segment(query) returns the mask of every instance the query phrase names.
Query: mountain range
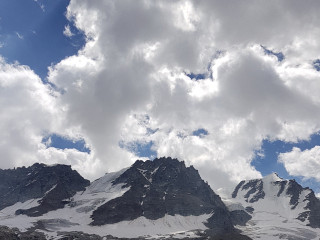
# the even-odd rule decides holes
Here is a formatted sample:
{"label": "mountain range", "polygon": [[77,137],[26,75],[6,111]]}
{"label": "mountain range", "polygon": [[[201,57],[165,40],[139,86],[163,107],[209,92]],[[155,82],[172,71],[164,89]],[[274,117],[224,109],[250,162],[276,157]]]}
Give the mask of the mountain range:
{"label": "mountain range", "polygon": [[243,180],[233,189],[232,194],[219,197],[200,176],[198,171],[192,166],[186,166],[184,162],[169,157],[144,161],[138,160],[130,167],[117,172],[109,173],[90,183],[68,165],[47,165],[37,163],[29,167],[23,167],[14,169],[0,170],[0,239],[189,239],[310,239],[320,239],[320,201],[311,189],[304,188],[295,181],[282,179],[275,172],[261,179]]}

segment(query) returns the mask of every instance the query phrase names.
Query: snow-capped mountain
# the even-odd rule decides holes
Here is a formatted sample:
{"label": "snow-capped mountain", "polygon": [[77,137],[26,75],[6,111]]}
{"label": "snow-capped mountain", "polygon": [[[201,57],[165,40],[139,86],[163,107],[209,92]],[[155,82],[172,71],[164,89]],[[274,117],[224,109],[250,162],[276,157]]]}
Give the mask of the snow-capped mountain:
{"label": "snow-capped mountain", "polygon": [[308,240],[320,238],[320,201],[311,189],[300,186],[296,181],[282,179],[275,173],[260,179],[241,181],[235,188],[228,198],[221,199],[200,176],[197,170],[192,166],[188,167],[177,159],[161,158],[151,161],[137,161],[131,166],[118,172],[108,173],[91,183],[83,178],[68,165],[53,165],[35,164],[31,166],[8,170],[0,170],[0,239],[119,239],[123,238],[140,239],[157,239],[161,238],[174,239],[208,239],[249,239],[270,240],[283,239]]}
{"label": "snow-capped mountain", "polygon": [[246,225],[241,227],[245,234],[255,239],[319,239],[320,235],[320,200],[316,198],[314,192],[308,188],[304,188],[294,180],[287,180],[280,178],[275,172],[261,179],[242,181],[237,185],[232,194],[231,199],[224,201],[231,209],[237,207],[244,210],[252,216],[252,219],[248,221]]}
{"label": "snow-capped mountain", "polygon": [[[153,161],[137,161],[130,167],[115,173],[108,173],[90,184],[68,166],[61,165],[51,166],[40,164],[31,167],[5,171],[11,171],[12,177],[19,170],[21,195],[8,203],[4,202],[0,214],[0,225],[6,226],[10,228],[17,227],[20,232],[41,232],[43,239],[58,239],[63,236],[69,236],[78,237],[89,233],[91,239],[100,239],[104,236],[135,238],[140,236],[150,239],[162,236],[169,238],[193,238],[209,236],[219,236],[219,239],[250,239],[241,235],[235,230],[234,225],[243,225],[251,217],[243,210],[229,211],[218,195],[214,193],[208,184],[202,180],[197,170],[192,167],[186,167],[184,163],[172,158],[160,158]],[[2,187],[9,192],[14,184],[10,183],[8,188],[5,180]],[[31,184],[41,187],[36,191],[27,190]],[[28,193],[27,197],[23,197],[23,191]],[[89,239],[88,235],[82,239]],[[79,181],[78,186],[74,180]]]}

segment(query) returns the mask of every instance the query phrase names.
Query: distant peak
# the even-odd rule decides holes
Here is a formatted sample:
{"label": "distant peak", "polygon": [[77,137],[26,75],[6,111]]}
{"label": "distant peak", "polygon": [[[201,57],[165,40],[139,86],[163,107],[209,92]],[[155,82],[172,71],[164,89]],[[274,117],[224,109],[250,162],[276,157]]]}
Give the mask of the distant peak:
{"label": "distant peak", "polygon": [[179,161],[178,159],[169,157],[159,157],[161,158],[156,158],[153,160],[148,160],[144,161],[142,160],[138,160],[131,166],[135,168],[151,169],[159,167],[160,165],[165,166],[176,167],[180,168],[181,167],[186,167],[184,161]]}
{"label": "distant peak", "polygon": [[51,164],[39,163],[35,163],[30,167],[33,168],[46,168],[50,167],[57,168],[71,168],[71,165],[59,164]]}
{"label": "distant peak", "polygon": [[280,181],[284,180],[280,177],[279,176],[277,173],[274,172],[270,174],[265,176],[264,178],[263,176],[263,180],[267,182],[273,182]]}
{"label": "distant peak", "polygon": [[47,166],[47,165],[43,163],[39,163],[37,162],[32,165],[32,166],[36,167],[40,167]]}
{"label": "distant peak", "polygon": [[173,162],[182,162],[180,161],[176,158],[166,157],[158,157],[160,158],[156,158],[152,161],[158,162],[156,161],[161,162],[168,162],[166,161]]}

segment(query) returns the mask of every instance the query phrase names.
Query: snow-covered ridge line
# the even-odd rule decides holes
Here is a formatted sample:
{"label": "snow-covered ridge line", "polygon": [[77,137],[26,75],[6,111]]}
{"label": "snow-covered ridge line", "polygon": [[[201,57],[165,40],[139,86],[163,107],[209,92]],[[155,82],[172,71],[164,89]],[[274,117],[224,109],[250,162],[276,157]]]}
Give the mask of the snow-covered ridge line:
{"label": "snow-covered ridge line", "polygon": [[[195,236],[196,228],[206,233],[212,229],[228,229],[231,233],[235,226],[254,239],[278,239],[284,232],[289,238],[304,239],[300,236],[320,236],[318,226],[314,223],[319,223],[316,209],[320,210],[320,201],[316,199],[312,190],[301,187],[296,181],[283,179],[274,173],[263,178],[243,181],[234,189],[232,197],[224,199],[224,205],[221,199],[200,176],[197,170],[192,167],[186,167],[184,163],[170,158],[165,158],[152,161],[138,161],[130,167],[117,172],[107,173],[87,186],[79,189],[71,195],[68,193],[77,189],[78,181],[70,182],[69,178],[80,179],[76,172],[67,167],[56,166],[51,169],[39,164],[29,168],[23,168],[15,170],[28,179],[26,183],[27,193],[39,193],[38,187],[49,182],[40,193],[42,197],[25,200],[2,209],[0,213],[0,220],[2,224],[11,227],[17,227],[22,231],[39,226],[48,237],[57,238],[57,231],[82,231],[89,234],[96,234],[101,236],[112,235],[118,237],[137,237],[142,235],[146,238],[150,236],[156,238],[172,236]],[[55,176],[62,176],[58,181],[50,181]],[[54,208],[47,208],[47,204],[55,203]],[[17,188],[14,184],[15,188],[9,187],[8,192]]]}
{"label": "snow-covered ridge line", "polygon": [[308,188],[304,188],[294,180],[287,180],[279,177],[275,172],[260,179],[257,179],[241,181],[235,188],[229,199],[225,201],[229,209],[234,208],[240,209],[241,205],[247,212],[251,214],[252,218],[245,227],[240,227],[246,234],[254,239],[298,239],[319,239],[320,235],[320,221],[319,217],[320,207],[320,201],[315,196],[313,191]]}

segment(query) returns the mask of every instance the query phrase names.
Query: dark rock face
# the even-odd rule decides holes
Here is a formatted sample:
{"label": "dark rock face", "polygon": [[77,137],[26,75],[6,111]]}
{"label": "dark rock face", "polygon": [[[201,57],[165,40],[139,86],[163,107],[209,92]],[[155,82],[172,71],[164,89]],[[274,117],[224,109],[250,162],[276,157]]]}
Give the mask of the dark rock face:
{"label": "dark rock face", "polygon": [[[232,194],[232,198],[236,198],[238,194],[239,190],[248,190],[245,195],[246,201],[247,202],[253,203],[259,201],[259,199],[263,199],[265,197],[265,193],[263,190],[263,181],[260,179],[254,179],[256,180],[251,180],[247,182],[245,181],[241,181],[236,187]],[[252,198],[249,200],[250,196]]]}
{"label": "dark rock face", "polygon": [[33,231],[21,232],[16,228],[9,228],[5,226],[0,226],[0,240],[46,240],[46,238],[44,234],[39,232]]}
{"label": "dark rock face", "polygon": [[24,167],[15,169],[4,170],[0,170],[0,210],[17,202],[24,202],[30,199],[43,198],[38,202],[39,206],[27,210],[22,209],[17,211],[16,214],[25,214],[31,216],[39,216],[49,211],[61,208],[67,203],[62,200],[72,197],[77,191],[85,190],[85,187],[89,185],[90,182],[81,177],[76,171],[71,169],[71,166],[63,165],[47,166],[44,164],[37,163],[27,168]]}
{"label": "dark rock face", "polygon": [[308,221],[309,219],[309,226],[313,227],[314,228],[320,228],[320,201],[315,195],[313,191],[310,191],[312,192],[308,195],[307,195],[306,199],[309,201],[306,207],[306,209],[309,209],[309,211],[303,212],[309,216]]}
{"label": "dark rock face", "polygon": [[294,180],[289,180],[288,187],[286,193],[291,196],[290,203],[290,205],[292,205],[291,209],[295,209],[298,204],[299,204],[299,200],[300,196],[303,191],[310,191],[310,192],[303,201],[307,201],[307,206],[305,207],[305,211],[299,214],[298,219],[303,222],[307,220],[310,222],[306,225],[308,225],[314,228],[320,228],[320,200],[317,198],[312,190],[308,188],[304,188]]}
{"label": "dark rock face", "polygon": [[295,180],[289,180],[288,188],[287,189],[286,194],[291,196],[290,203],[290,205],[292,205],[291,209],[295,209],[299,202],[300,195],[303,190],[302,186],[298,184]]}
{"label": "dark rock face", "polygon": [[282,194],[284,190],[286,185],[286,181],[278,181],[273,184],[278,185],[280,186],[279,192],[278,190],[277,197],[278,197]]}
{"label": "dark rock face", "polygon": [[[225,234],[220,234],[213,236],[204,238],[202,239],[217,240],[253,240],[247,236],[242,235],[238,233],[227,233]],[[210,235],[210,231],[207,231],[207,234]]]}
{"label": "dark rock face", "polygon": [[249,206],[245,208],[246,211],[251,214],[254,212],[254,208],[253,207],[249,207]]}
{"label": "dark rock face", "polygon": [[252,218],[251,215],[246,212],[247,211],[241,210],[233,210],[235,211],[231,211],[231,216],[233,224],[236,225],[245,226],[248,221]]}
{"label": "dark rock face", "polygon": [[232,194],[232,198],[236,198],[239,190],[241,187],[245,182],[244,180],[240,182],[236,187]]}
{"label": "dark rock face", "polygon": [[202,180],[197,170],[192,167],[186,167],[184,163],[175,159],[167,158],[160,158],[153,161],[136,161],[132,166],[112,183],[117,184],[121,183],[130,188],[123,196],[114,199],[106,203],[95,210],[91,216],[93,220],[92,225],[101,225],[115,223],[122,221],[135,219],[141,216],[154,220],[165,216],[165,214],[173,215],[178,214],[184,216],[192,215],[213,214],[208,220],[207,226],[232,232],[233,228],[230,214],[225,206],[219,196],[212,191],[209,185]]}
{"label": "dark rock face", "polygon": [[100,236],[93,234],[88,234],[81,232],[59,232],[58,235],[60,240],[95,240],[113,239],[117,239],[111,236],[110,238],[104,237],[106,238],[104,238]]}
{"label": "dark rock face", "polygon": [[263,184],[262,180],[252,180],[254,181],[250,181],[242,187],[244,188],[242,189],[246,189],[250,188],[250,189],[245,196],[247,199],[247,201],[248,203],[248,199],[252,193],[253,196],[249,201],[251,203],[257,202],[259,199],[263,199],[265,197],[265,193],[263,190]]}

